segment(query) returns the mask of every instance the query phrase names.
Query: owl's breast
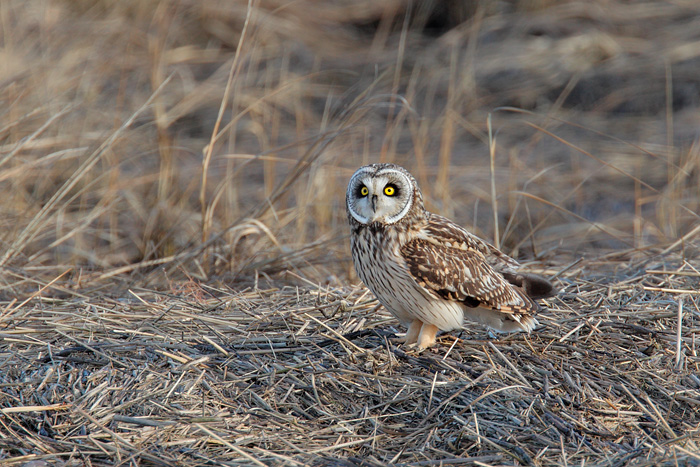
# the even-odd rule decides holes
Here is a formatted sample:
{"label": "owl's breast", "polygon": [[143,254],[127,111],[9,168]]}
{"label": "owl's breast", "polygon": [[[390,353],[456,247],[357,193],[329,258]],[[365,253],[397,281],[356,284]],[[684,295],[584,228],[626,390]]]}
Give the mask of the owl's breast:
{"label": "owl's breast", "polygon": [[400,248],[405,240],[405,233],[374,230],[365,228],[359,230],[351,236],[351,246],[354,265],[359,277],[378,299],[402,324],[407,325],[416,319],[434,324],[444,331],[461,327],[463,320],[463,310],[459,304],[437,299],[416,282],[400,253]]}

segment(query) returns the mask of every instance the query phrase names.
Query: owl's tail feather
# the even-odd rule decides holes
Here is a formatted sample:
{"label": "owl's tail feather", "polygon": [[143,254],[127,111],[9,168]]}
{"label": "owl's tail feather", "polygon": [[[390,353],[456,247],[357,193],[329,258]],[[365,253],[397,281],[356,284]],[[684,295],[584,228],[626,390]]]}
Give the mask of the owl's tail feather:
{"label": "owl's tail feather", "polygon": [[549,281],[537,275],[524,273],[514,273],[504,272],[503,275],[510,283],[522,289],[529,298],[536,299],[547,298],[556,295],[558,291]]}
{"label": "owl's tail feather", "polygon": [[535,329],[539,324],[539,323],[535,317],[531,316],[523,316],[520,320],[519,324],[520,324],[522,329],[525,331],[529,332]]}

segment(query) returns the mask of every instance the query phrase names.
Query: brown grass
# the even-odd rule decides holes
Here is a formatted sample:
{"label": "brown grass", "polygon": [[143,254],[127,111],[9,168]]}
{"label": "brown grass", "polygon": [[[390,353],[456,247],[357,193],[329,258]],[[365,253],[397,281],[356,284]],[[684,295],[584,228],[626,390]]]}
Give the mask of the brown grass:
{"label": "brown grass", "polygon": [[[397,0],[337,2],[256,0],[228,2],[175,0],[103,2],[10,0],[0,4],[0,322],[0,463],[23,465],[31,461],[62,465],[241,464],[474,464],[601,465],[698,463],[698,357],[696,349],[700,191],[698,6],[693,2],[491,2],[405,2]],[[479,328],[443,338],[440,348],[415,356],[385,340],[398,328],[357,281],[349,259],[344,203],[345,182],[358,165],[379,160],[400,162],[418,177],[429,209],[449,216],[523,261],[529,269],[556,276],[564,293],[551,301],[537,333],[491,339]]]}
{"label": "brown grass", "polygon": [[[388,342],[396,324],[363,287],[276,287],[263,282],[236,290],[189,281],[164,294],[138,288],[122,298],[39,299],[24,304],[10,303],[3,312],[2,421],[4,465],[20,465],[33,459],[66,464],[218,465],[315,465],[336,462],[340,465],[446,465],[456,463],[562,465],[660,465],[693,465],[699,461],[700,419],[700,360],[696,342],[698,311],[695,288],[700,273],[687,264],[671,270],[668,263],[650,264],[646,272],[638,263],[619,263],[637,274],[584,276],[582,271],[602,265],[583,261],[560,275],[563,292],[540,317],[544,325],[534,333],[491,338],[479,329],[442,337],[438,348],[416,355]],[[677,320],[679,294],[686,294],[682,327]]]}

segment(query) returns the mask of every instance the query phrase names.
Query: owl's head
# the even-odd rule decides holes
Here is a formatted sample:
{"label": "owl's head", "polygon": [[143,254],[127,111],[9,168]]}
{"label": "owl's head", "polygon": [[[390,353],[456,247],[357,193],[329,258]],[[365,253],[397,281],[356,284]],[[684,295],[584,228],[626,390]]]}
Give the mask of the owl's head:
{"label": "owl's head", "polygon": [[422,197],[415,180],[411,174],[401,167],[393,164],[371,164],[360,168],[355,172],[349,182],[346,194],[346,205],[349,215],[361,224],[367,225],[372,223],[387,224],[393,224],[401,220],[410,212],[413,206],[423,212]]}

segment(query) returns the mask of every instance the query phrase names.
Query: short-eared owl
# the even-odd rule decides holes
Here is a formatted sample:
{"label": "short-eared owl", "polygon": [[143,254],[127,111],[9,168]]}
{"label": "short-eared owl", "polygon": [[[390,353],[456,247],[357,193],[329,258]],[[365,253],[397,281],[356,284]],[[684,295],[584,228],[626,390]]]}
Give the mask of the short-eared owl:
{"label": "short-eared owl", "polygon": [[361,279],[380,301],[408,330],[403,342],[416,345],[420,349],[435,345],[437,330],[447,331],[463,327],[465,317],[500,331],[531,330],[538,324],[534,317],[539,308],[534,299],[550,296],[555,292],[549,281],[537,276],[517,272],[518,262],[448,219],[425,211],[421,193],[413,176],[403,168],[393,164],[372,164],[358,169],[349,182],[346,194],[346,203],[351,230],[351,248],[356,271]]}

